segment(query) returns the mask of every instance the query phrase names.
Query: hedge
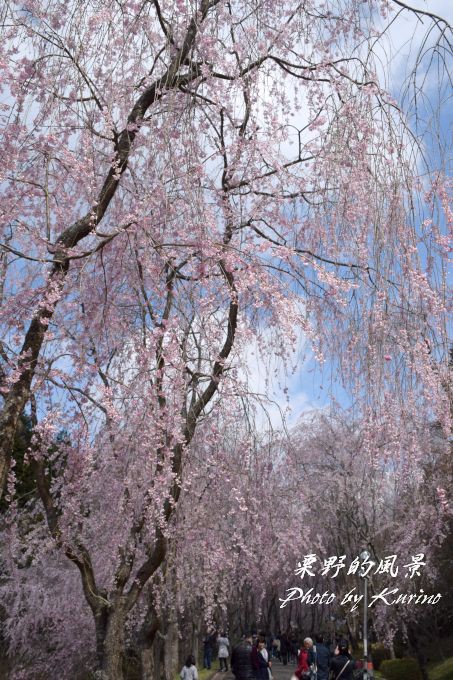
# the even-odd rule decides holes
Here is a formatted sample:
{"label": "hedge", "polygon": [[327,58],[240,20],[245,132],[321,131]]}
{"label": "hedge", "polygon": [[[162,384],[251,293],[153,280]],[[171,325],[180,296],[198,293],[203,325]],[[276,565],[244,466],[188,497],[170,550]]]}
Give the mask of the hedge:
{"label": "hedge", "polygon": [[371,652],[371,657],[373,664],[373,668],[376,670],[380,670],[383,661],[390,659],[390,653],[388,649],[381,643],[376,644],[372,645]]}
{"label": "hedge", "polygon": [[380,667],[380,671],[386,680],[423,680],[421,672],[415,659],[409,658],[404,658],[402,659],[384,660]]}

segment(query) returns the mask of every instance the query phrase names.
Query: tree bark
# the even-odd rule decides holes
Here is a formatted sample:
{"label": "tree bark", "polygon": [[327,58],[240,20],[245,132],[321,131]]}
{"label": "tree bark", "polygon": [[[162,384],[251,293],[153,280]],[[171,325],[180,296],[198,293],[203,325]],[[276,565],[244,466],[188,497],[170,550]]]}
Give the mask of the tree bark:
{"label": "tree bark", "polygon": [[142,680],[155,680],[155,652],[154,645],[151,646],[147,645],[140,648],[141,674]]}
{"label": "tree bark", "polygon": [[[26,333],[17,367],[20,376],[5,397],[5,402],[0,414],[0,498],[4,491],[11,462],[11,457],[17,425],[30,395],[31,386],[38,360],[49,322],[53,314],[53,307],[45,304],[34,316]],[[62,290],[67,267],[56,263],[49,279],[48,290],[59,296]]]}
{"label": "tree bark", "polygon": [[156,645],[154,644],[161,624],[160,618],[157,613],[152,595],[150,593],[149,598],[148,610],[140,631],[138,641],[139,652],[141,664],[141,676],[142,680],[153,680],[157,677],[156,656]]}
{"label": "tree bark", "polygon": [[419,638],[415,629],[414,625],[409,625],[408,630],[408,640],[410,648],[417,660],[423,679],[424,680],[429,680],[429,678],[426,666],[426,659],[425,655],[422,650],[419,642]]}
{"label": "tree bark", "polygon": [[200,612],[197,610],[194,612],[195,616],[191,623],[191,652],[198,660],[199,652],[199,644],[200,640],[201,628],[200,624],[201,618]]}
{"label": "tree bark", "polygon": [[125,653],[125,622],[127,613],[125,607],[119,603],[110,609],[107,615],[96,621],[96,627],[98,662],[97,676],[101,680],[123,680],[123,665]]}
{"label": "tree bark", "polygon": [[169,618],[167,631],[166,633],[164,647],[164,674],[165,680],[173,680],[178,671],[179,653],[179,647],[178,624],[176,610],[172,610]]}

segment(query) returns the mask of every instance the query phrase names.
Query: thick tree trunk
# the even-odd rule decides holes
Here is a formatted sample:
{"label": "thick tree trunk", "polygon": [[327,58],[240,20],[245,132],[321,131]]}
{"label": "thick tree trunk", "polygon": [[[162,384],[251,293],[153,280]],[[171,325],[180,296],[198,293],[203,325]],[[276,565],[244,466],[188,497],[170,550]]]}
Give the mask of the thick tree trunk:
{"label": "thick tree trunk", "polygon": [[[198,664],[200,647],[203,613],[203,602],[200,597],[196,599],[192,608],[183,619],[182,629],[180,625],[180,638],[182,639],[182,643],[180,646],[180,652],[183,654],[179,657],[182,663],[183,659],[189,653],[194,655]],[[229,621],[229,612],[227,609],[227,621]],[[185,642],[187,640],[187,647],[186,649]]]}
{"label": "thick tree trunk", "polygon": [[[17,425],[20,417],[30,396],[31,386],[41,349],[49,323],[54,311],[54,305],[45,301],[34,315],[25,336],[17,366],[17,370],[20,376],[5,396],[4,404],[0,414],[0,498],[3,494],[11,462],[11,456]],[[68,264],[55,264],[49,279],[47,288],[58,299],[62,293]]]}
{"label": "thick tree trunk", "polygon": [[140,660],[142,667],[141,672],[141,676],[142,680],[155,680],[155,669],[156,665],[154,662],[154,646],[152,647],[147,647],[141,650],[140,651]]}
{"label": "thick tree trunk", "polygon": [[141,674],[142,680],[155,680],[156,676],[155,674],[156,670],[155,663],[155,652],[154,645],[150,646],[140,648]]}
{"label": "thick tree trunk", "polygon": [[2,442],[0,446],[0,498],[2,497],[5,489],[11,462],[11,456],[16,428],[19,415],[18,408],[17,413],[13,412],[5,414],[5,424],[0,419],[0,430],[2,437]]}
{"label": "thick tree trunk", "polygon": [[125,653],[125,629],[126,611],[120,604],[116,607],[114,607],[104,616],[99,618],[96,622],[98,665],[96,676],[100,680],[123,680],[123,665]]}
{"label": "thick tree trunk", "polygon": [[417,632],[413,626],[408,626],[408,640],[410,648],[412,652],[415,656],[417,660],[423,679],[424,680],[429,680],[429,678],[426,666],[426,658],[421,648]]}
{"label": "thick tree trunk", "polygon": [[201,618],[198,614],[198,611],[196,611],[194,620],[192,622],[191,629],[192,627],[191,634],[191,652],[195,657],[198,661],[199,653],[199,645],[201,629],[200,622]]}
{"label": "thick tree trunk", "polygon": [[178,671],[179,657],[179,647],[178,624],[176,613],[176,610],[172,611],[168,622],[168,626],[165,638],[164,651],[164,672],[165,680],[173,680]]}
{"label": "thick tree trunk", "polygon": [[154,602],[150,594],[148,610],[140,631],[138,643],[141,665],[141,680],[156,680],[158,669],[156,662],[157,646],[155,642],[161,622],[154,605]]}

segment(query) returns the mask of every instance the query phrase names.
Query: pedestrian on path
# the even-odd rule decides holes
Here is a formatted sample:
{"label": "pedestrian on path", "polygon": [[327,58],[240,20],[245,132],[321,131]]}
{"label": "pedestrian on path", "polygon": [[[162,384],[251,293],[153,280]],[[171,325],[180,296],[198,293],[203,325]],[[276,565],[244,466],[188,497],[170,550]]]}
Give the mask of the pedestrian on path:
{"label": "pedestrian on path", "polygon": [[269,662],[267,658],[268,654],[265,648],[265,637],[258,637],[256,644],[252,649],[252,663],[254,671],[255,680],[269,680],[269,670],[272,666],[272,662]]}
{"label": "pedestrian on path", "polygon": [[[261,655],[262,655],[266,662],[270,662],[268,668],[268,680],[273,680],[273,676],[271,670],[272,662],[270,658],[269,657],[269,653],[266,642],[263,647],[263,648],[259,650]],[[265,640],[265,636],[263,636],[264,641]]]}
{"label": "pedestrian on path", "polygon": [[231,668],[237,680],[255,680],[254,669],[252,663],[252,644],[253,638],[252,633],[247,633],[245,637],[233,650],[231,658]]}
{"label": "pedestrian on path", "polygon": [[198,674],[196,666],[196,661],[194,655],[188,656],[182,669],[180,675],[181,680],[198,680]]}
{"label": "pedestrian on path", "polygon": [[220,666],[220,671],[228,672],[229,643],[230,645],[229,641],[226,635],[226,633],[222,633],[217,639],[218,647],[218,655]]}
{"label": "pedestrian on path", "polygon": [[283,665],[287,665],[289,655],[291,650],[291,646],[288,633],[285,632],[281,637],[280,644],[280,650],[281,660]]}
{"label": "pedestrian on path", "polygon": [[290,660],[296,662],[297,664],[298,653],[299,647],[297,639],[294,633],[291,635],[290,642]]}
{"label": "pedestrian on path", "polygon": [[274,636],[271,632],[266,634],[266,646],[269,651],[269,654],[271,658],[273,657],[272,650],[272,644],[274,637]]}
{"label": "pedestrian on path", "polygon": [[211,669],[212,657],[213,652],[215,644],[215,632],[208,632],[205,637],[203,641],[203,666],[207,669]]}
{"label": "pedestrian on path", "polygon": [[298,660],[298,664],[294,674],[300,680],[310,680],[311,676],[308,659],[309,657],[308,647],[303,644],[299,652]]}
{"label": "pedestrian on path", "polygon": [[304,640],[304,646],[308,651],[308,664],[310,672],[309,678],[312,680],[316,677],[316,659],[314,645],[312,638],[306,637]]}
{"label": "pedestrian on path", "polygon": [[349,652],[348,643],[346,640],[340,640],[338,647],[338,654],[331,661],[331,671],[333,680],[353,680],[355,663]]}
{"label": "pedestrian on path", "polygon": [[315,635],[316,646],[314,647],[315,653],[315,661],[317,672],[316,680],[328,680],[329,675],[330,659],[331,655],[329,649],[324,643],[324,639],[322,635]]}

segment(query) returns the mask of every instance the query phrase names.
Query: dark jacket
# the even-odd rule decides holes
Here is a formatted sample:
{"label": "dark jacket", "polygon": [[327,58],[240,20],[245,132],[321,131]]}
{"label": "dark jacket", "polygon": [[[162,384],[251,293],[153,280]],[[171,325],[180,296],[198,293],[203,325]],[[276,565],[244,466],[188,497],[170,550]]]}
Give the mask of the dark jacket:
{"label": "dark jacket", "polygon": [[243,641],[233,649],[231,660],[231,668],[237,680],[255,680],[255,676],[252,661],[252,646],[248,641]]}
{"label": "dark jacket", "polygon": [[287,635],[285,633],[281,638],[281,645],[280,650],[282,654],[286,654],[290,652],[291,650],[291,645]]}
{"label": "dark jacket", "polygon": [[[332,658],[330,666],[331,670],[333,674],[333,679],[336,680],[341,673],[340,679],[341,680],[353,680],[353,676],[355,665],[355,663],[352,657],[344,655],[337,655]],[[345,669],[341,674],[342,667],[343,668],[348,661],[350,661]]]}
{"label": "dark jacket", "polygon": [[264,658],[260,652],[257,647],[253,647],[251,655],[252,665],[254,669],[254,677],[258,680],[269,680],[269,676],[268,672],[269,664]]}
{"label": "dark jacket", "polygon": [[325,676],[327,679],[330,665],[330,651],[325,645],[321,643],[317,643],[316,646],[315,656],[317,669],[318,670],[319,680],[323,680]]}
{"label": "dark jacket", "polygon": [[213,634],[209,635],[208,635],[204,638],[203,643],[204,651],[211,650],[215,649],[216,636]]}

